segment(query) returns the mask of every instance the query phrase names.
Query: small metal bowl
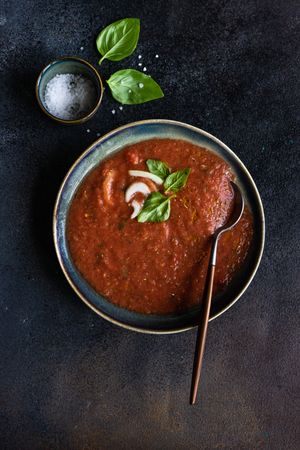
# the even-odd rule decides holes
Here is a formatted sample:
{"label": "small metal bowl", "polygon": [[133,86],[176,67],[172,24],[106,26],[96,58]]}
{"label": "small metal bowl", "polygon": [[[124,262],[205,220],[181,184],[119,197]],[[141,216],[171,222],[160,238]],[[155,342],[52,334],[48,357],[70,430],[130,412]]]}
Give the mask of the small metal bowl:
{"label": "small metal bowl", "polygon": [[[47,116],[56,121],[65,124],[79,124],[87,121],[95,114],[101,104],[103,93],[103,86],[101,78],[96,69],[88,62],[78,57],[64,57],[50,63],[43,69],[38,78],[36,84],[36,95],[38,103],[42,110]],[[72,120],[68,120],[57,117],[48,111],[45,104],[45,92],[47,84],[55,75],[60,74],[81,74],[93,82],[96,92],[93,108],[86,115]]]}

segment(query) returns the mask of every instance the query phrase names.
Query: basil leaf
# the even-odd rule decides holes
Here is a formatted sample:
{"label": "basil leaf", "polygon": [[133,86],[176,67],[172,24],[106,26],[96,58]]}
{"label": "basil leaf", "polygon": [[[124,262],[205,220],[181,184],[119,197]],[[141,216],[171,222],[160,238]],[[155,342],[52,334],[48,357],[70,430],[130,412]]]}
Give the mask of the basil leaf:
{"label": "basil leaf", "polygon": [[114,73],[107,81],[113,96],[117,101],[123,104],[139,104],[163,97],[164,95],[160,87],[151,77],[133,69],[126,69],[124,70],[120,70]]}
{"label": "basil leaf", "polygon": [[185,168],[187,169],[177,171],[173,173],[168,176],[164,183],[164,187],[166,192],[170,191],[175,193],[185,186],[186,183],[190,173],[190,168]]}
{"label": "basil leaf", "polygon": [[146,161],[147,166],[150,172],[158,176],[164,180],[165,180],[170,173],[170,170],[166,163],[163,162],[158,160],[156,160],[150,159]]}
{"label": "basil leaf", "polygon": [[109,25],[101,31],[96,40],[96,45],[99,52],[102,56],[99,62],[100,65],[104,59],[108,59],[112,61],[120,61],[133,53],[136,47],[139,38],[140,28],[140,20],[136,18],[124,18]]}
{"label": "basil leaf", "polygon": [[168,220],[170,216],[171,207],[170,204],[170,197],[163,195],[159,192],[152,192],[147,198],[142,209],[137,218],[139,222],[162,222]]}

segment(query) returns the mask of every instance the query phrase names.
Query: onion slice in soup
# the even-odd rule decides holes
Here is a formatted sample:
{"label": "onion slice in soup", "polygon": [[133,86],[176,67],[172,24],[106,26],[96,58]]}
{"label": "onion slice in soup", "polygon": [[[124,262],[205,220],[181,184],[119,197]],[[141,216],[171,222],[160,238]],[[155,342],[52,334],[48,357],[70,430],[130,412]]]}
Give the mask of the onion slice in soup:
{"label": "onion slice in soup", "polygon": [[158,176],[149,172],[145,171],[137,170],[129,170],[129,175],[133,176],[134,177],[138,177],[147,178],[155,182],[156,184],[161,185],[163,184],[163,180]]}
{"label": "onion slice in soup", "polygon": [[128,203],[133,196],[137,193],[142,193],[145,197],[149,195],[150,194],[150,190],[146,183],[142,182],[134,182],[136,183],[132,183],[127,189],[125,193],[125,201]]}
{"label": "onion slice in soup", "polygon": [[131,205],[133,208],[133,212],[130,217],[132,219],[136,218],[140,212],[143,207],[144,202],[139,202],[135,200],[134,199],[131,203]]}

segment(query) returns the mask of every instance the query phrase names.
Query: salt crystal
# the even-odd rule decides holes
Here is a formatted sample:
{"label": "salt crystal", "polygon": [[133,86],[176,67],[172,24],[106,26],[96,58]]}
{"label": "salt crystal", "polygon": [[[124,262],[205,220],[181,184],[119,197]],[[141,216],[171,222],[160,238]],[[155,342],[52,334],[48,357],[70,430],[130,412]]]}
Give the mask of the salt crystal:
{"label": "salt crystal", "polygon": [[143,57],[140,55],[138,55],[138,59],[141,59]]}
{"label": "salt crystal", "polygon": [[144,66],[143,71],[146,72],[147,70],[146,66],[145,68]]}
{"label": "salt crystal", "polygon": [[144,86],[144,84],[140,82],[139,85],[138,83],[139,88],[143,88]]}
{"label": "salt crystal", "polygon": [[138,66],[142,66],[142,65],[141,61],[139,64],[138,62]]}
{"label": "salt crystal", "polygon": [[80,46],[80,50],[83,51],[84,49],[83,45],[81,48]]}
{"label": "salt crystal", "polygon": [[85,130],[88,132],[86,133],[90,133],[90,129]]}
{"label": "salt crystal", "polygon": [[159,55],[157,54],[154,56],[157,58],[159,58]]}
{"label": "salt crystal", "polygon": [[114,108],[111,112],[112,114],[116,114],[114,113],[116,112]]}
{"label": "salt crystal", "polygon": [[129,88],[128,93],[131,93],[133,91],[130,89]]}
{"label": "salt crystal", "polygon": [[93,109],[97,95],[95,87],[92,81],[80,74],[69,74],[57,74],[46,85],[44,101],[46,109],[54,116],[64,120],[72,120],[81,118],[85,116]]}
{"label": "salt crystal", "polygon": [[123,110],[123,106],[119,106],[119,109],[122,111]]}
{"label": "salt crystal", "polygon": [[100,137],[101,134],[99,132],[95,135],[98,137]]}

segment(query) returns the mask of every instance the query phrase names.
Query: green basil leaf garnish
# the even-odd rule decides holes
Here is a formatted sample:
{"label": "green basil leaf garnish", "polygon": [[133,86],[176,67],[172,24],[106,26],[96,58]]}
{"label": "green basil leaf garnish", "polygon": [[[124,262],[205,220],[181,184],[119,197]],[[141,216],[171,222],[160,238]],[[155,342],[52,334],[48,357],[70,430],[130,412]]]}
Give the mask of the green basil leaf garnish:
{"label": "green basil leaf garnish", "polygon": [[137,218],[139,222],[162,222],[168,220],[170,216],[171,207],[170,202],[170,197],[163,195],[159,192],[152,192],[147,198],[142,209]]}
{"label": "green basil leaf garnish", "polygon": [[170,170],[166,163],[163,162],[158,160],[148,159],[146,162],[148,168],[150,172],[158,176],[164,180],[165,180],[170,173]]}
{"label": "green basil leaf garnish", "polygon": [[165,179],[164,186],[165,192],[171,192],[175,193],[185,186],[186,183],[190,173],[190,168],[185,168],[187,169],[180,170],[169,175],[166,180]]}
{"label": "green basil leaf garnish", "polygon": [[100,65],[104,59],[108,59],[112,61],[120,61],[133,53],[136,47],[139,38],[140,28],[140,20],[136,18],[124,18],[109,25],[101,31],[96,40],[96,45],[99,52],[102,56],[99,62]]}
{"label": "green basil leaf garnish", "polygon": [[146,75],[139,71],[132,69],[127,69],[123,70],[120,70],[114,73],[107,81],[113,96],[117,101],[123,104],[138,104],[147,102],[164,96],[163,92],[160,87],[150,76]]}

